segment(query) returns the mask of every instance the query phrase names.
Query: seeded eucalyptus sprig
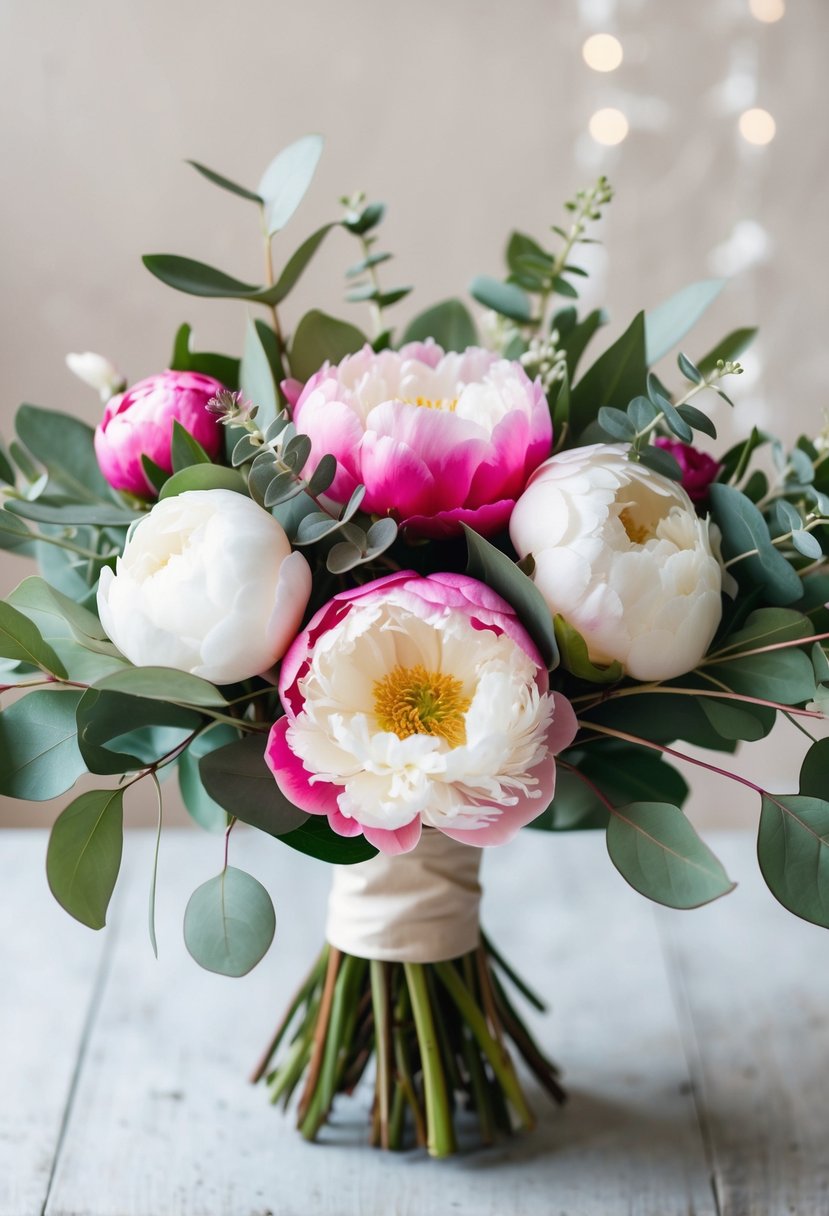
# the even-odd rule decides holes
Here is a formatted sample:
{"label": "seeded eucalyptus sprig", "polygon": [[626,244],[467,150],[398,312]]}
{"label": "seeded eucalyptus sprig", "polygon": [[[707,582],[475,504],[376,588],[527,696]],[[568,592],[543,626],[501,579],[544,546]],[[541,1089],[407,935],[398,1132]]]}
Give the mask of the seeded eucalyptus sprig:
{"label": "seeded eucalyptus sprig", "polygon": [[672,400],[669,392],[653,372],[648,373],[646,383],[647,396],[635,396],[624,410],[605,405],[599,409],[597,419],[600,426],[611,437],[630,444],[629,460],[643,463],[657,471],[676,480],[681,480],[682,471],[674,458],[667,452],[652,445],[651,440],[657,433],[670,433],[682,442],[691,444],[695,430],[716,439],[716,428],[708,415],[689,402],[698,394],[710,388],[729,404],[733,404],[719,383],[728,375],[740,375],[744,370],[738,362],[719,359],[713,370],[705,376],[685,354],[679,353],[677,364],[691,386],[676,400]]}
{"label": "seeded eucalyptus sprig", "polygon": [[301,476],[311,452],[311,438],[299,432],[284,411],[262,431],[257,422],[258,408],[240,394],[224,390],[211,399],[208,408],[223,424],[244,431],[232,450],[231,462],[236,469],[249,464],[248,488],[255,501],[270,511],[304,494],[316,508],[298,516],[282,517],[281,521],[293,543],[300,547],[339,537],[326,554],[326,566],[331,573],[340,574],[378,558],[395,542],[398,526],[392,518],[377,518],[365,528],[354,521],[365,494],[365,486],[358,485],[343,508],[330,506],[321,499],[333,482],[337,471],[337,459],[329,453],[322,457],[309,478]]}
{"label": "seeded eucalyptus sprig", "polygon": [[571,217],[567,228],[552,224],[551,230],[562,238],[563,244],[557,253],[546,250],[532,237],[517,231],[513,232],[507,245],[506,258],[509,272],[504,283],[487,276],[477,276],[470,285],[470,294],[479,302],[499,315],[517,323],[531,335],[545,330],[549,301],[555,294],[574,300],[579,294],[571,276],[585,277],[587,272],[582,268],[568,262],[575,245],[593,243],[594,239],[585,235],[589,224],[601,218],[602,209],[612,200],[613,192],[607,179],[602,175],[593,186],[580,190],[564,204]]}
{"label": "seeded eucalyptus sprig", "polygon": [[369,302],[374,330],[374,349],[381,349],[390,343],[391,333],[385,324],[384,309],[404,299],[412,291],[411,286],[384,291],[380,284],[377,267],[391,260],[393,254],[374,250],[377,241],[376,230],[385,215],[385,204],[378,202],[367,203],[364,192],[359,192],[353,195],[340,197],[340,202],[347,210],[342,222],[343,226],[359,240],[363,255],[360,261],[350,267],[346,272],[347,279],[355,280],[345,298],[352,303]]}

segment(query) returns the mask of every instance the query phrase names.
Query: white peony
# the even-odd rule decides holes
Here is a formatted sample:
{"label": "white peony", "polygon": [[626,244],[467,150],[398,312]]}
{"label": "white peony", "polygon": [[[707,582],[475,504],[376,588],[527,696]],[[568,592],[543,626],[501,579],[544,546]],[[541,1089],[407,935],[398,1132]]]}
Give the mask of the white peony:
{"label": "white peony", "polygon": [[671,679],[694,668],[707,651],[720,621],[723,572],[712,547],[708,521],[699,518],[689,497],[679,484],[627,458],[627,446],[598,444],[559,454],[538,467],[510,517],[510,536],[521,558],[531,553],[535,563],[534,581],[551,609],[583,634],[592,662],[619,661],[630,676],[643,681]]}
{"label": "white peony", "polygon": [[268,670],[283,654],[297,633],[311,591],[311,574],[304,556],[293,552],[281,524],[249,498],[227,489],[186,492],[160,501],[132,529],[115,571],[103,569],[98,590],[98,608],[104,630],[125,656],[137,666],[166,666],[194,674],[218,684],[235,683]]}

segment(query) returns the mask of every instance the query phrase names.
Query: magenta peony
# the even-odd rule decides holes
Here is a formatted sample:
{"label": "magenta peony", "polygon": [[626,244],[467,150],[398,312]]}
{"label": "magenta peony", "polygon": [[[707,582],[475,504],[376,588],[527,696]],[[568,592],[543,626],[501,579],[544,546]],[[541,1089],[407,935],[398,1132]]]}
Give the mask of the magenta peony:
{"label": "magenta peony", "polygon": [[669,438],[656,438],[655,444],[669,453],[677,462],[682,470],[681,484],[691,500],[697,504],[707,500],[709,487],[716,479],[722,466],[710,456],[691,445]]}
{"label": "magenta peony", "polygon": [[207,403],[223,386],[213,378],[196,372],[168,370],[141,380],[125,391],[109,399],[101,422],[95,432],[95,450],[102,473],[113,488],[143,497],[155,497],[155,492],[144,474],[141,458],[144,454],[166,471],[172,472],[171,449],[173,420],[177,420],[201,445],[212,458],[218,454],[223,440],[223,429],[218,419],[206,409]]}
{"label": "magenta peony", "polygon": [[547,403],[540,382],[532,383],[522,367],[480,347],[448,354],[431,341],[375,354],[368,345],[336,366],[325,365],[302,388],[293,381],[286,386],[297,428],[312,439],[310,470],[328,452],[338,458],[338,473],[329,494],[338,501],[346,501],[358,482],[367,486],[362,509],[377,515],[391,515],[413,535],[442,536],[460,533],[462,522],[487,535],[504,527],[531,472],[550,454],[552,429]]}
{"label": "magenta peony", "polygon": [[327,815],[333,831],[345,836],[361,834],[384,853],[413,850],[425,825],[463,843],[481,846],[504,843],[549,806],[555,787],[555,754],[573,742],[576,718],[567,699],[549,691],[547,671],[537,649],[509,604],[484,584],[463,575],[401,572],[337,595],[319,611],[289,649],[282,663],[279,690],[286,713],[271,729],[265,759],[285,797],[309,813]]}

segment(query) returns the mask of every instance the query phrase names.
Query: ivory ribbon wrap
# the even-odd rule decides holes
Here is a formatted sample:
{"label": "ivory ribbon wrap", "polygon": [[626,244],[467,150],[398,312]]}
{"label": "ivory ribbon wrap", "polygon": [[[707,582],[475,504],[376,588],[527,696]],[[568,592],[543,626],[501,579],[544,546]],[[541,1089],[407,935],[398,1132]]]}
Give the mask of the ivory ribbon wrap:
{"label": "ivory ribbon wrap", "polygon": [[384,961],[428,963],[455,958],[476,948],[480,942],[479,907],[482,890],[478,879],[483,850],[451,840],[435,829],[425,828],[416,849],[393,857],[380,854],[365,862],[334,867],[334,877],[328,903],[326,938],[332,946],[357,957]]}

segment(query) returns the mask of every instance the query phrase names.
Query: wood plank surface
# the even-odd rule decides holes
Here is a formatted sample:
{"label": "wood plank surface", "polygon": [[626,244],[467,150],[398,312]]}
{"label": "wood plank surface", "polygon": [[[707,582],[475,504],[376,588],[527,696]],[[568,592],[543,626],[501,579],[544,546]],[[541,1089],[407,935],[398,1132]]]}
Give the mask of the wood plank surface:
{"label": "wood plank surface", "polygon": [[626,887],[605,858],[601,841],[530,834],[486,859],[486,923],[494,938],[555,1002],[553,1017],[535,1023],[545,1044],[564,1064],[573,1099],[563,1113],[534,1095],[540,1126],[528,1137],[449,1161],[431,1162],[419,1151],[389,1158],[365,1146],[366,1093],[343,1106],[319,1147],[303,1143],[283,1114],[268,1107],[265,1092],[243,1081],[292,989],[320,944],[327,870],[259,835],[234,833],[231,859],[267,883],[277,905],[277,946],[262,965],[242,981],[225,980],[197,970],[181,946],[181,918],[189,891],[220,868],[220,842],[184,832],[166,839],[160,872],[159,963],[155,963],[145,937],[150,841],[131,837],[137,879],[125,896],[121,929],[78,1081],[46,1211],[49,1216],[395,1216],[445,1212],[473,1216],[583,1216],[707,1214],[715,1210],[678,1023],[652,909]]}
{"label": "wood plank surface", "polygon": [[688,916],[659,909],[658,916],[672,961],[678,1000],[706,1137],[709,1141],[717,1195],[723,1216],[825,1216],[829,1211],[829,932],[791,917],[772,897],[760,877],[752,838],[743,834],[717,844],[717,850],[739,887],[730,897]]}
{"label": "wood plank surface", "polygon": [[0,1216],[39,1216],[46,1199],[57,1148],[98,980],[105,961],[106,939],[71,921],[52,899],[45,877],[46,834],[39,832],[8,831],[0,833],[3,927],[0,936]]}

